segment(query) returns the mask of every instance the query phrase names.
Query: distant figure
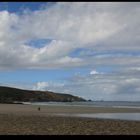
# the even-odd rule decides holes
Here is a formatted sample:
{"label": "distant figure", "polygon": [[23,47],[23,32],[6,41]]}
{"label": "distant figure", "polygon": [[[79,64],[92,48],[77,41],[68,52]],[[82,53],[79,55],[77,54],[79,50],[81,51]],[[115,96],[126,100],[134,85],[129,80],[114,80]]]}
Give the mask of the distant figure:
{"label": "distant figure", "polygon": [[42,108],[38,107],[38,111],[40,111],[40,109]]}

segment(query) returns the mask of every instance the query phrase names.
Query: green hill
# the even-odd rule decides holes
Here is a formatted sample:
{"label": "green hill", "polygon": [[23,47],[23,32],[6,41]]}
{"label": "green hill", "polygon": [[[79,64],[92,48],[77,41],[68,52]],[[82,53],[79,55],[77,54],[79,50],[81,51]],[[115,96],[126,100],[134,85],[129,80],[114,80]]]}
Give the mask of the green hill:
{"label": "green hill", "polygon": [[86,101],[85,99],[75,96],[69,94],[53,93],[55,92],[45,91],[39,91],[25,90],[14,88],[8,87],[4,87],[0,86],[0,103],[14,103],[15,101],[20,102],[46,102],[50,101],[63,102],[82,101]]}

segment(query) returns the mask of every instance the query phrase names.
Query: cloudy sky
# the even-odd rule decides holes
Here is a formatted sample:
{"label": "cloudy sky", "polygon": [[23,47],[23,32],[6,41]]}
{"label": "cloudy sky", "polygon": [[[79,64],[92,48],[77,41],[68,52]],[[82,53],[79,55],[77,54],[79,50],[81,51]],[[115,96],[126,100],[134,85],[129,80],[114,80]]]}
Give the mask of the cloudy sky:
{"label": "cloudy sky", "polygon": [[56,92],[68,93],[86,98],[86,99],[99,100],[115,100],[140,101],[140,3],[136,2],[104,2],[68,2],[64,3],[30,2],[0,2],[0,86],[11,86],[25,89],[42,90],[48,90]]}

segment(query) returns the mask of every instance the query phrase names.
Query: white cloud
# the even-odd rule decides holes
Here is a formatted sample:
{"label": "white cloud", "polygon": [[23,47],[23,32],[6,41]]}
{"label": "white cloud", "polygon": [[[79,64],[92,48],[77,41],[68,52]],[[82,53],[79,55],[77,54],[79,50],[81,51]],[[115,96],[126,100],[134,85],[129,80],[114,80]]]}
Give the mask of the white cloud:
{"label": "white cloud", "polygon": [[[38,89],[44,89],[48,90],[48,89],[52,91],[64,93],[69,93],[75,95],[80,96],[87,99],[100,100],[117,100],[128,101],[132,100],[134,101],[139,100],[139,93],[140,89],[139,86],[140,80],[140,76],[132,74],[134,73],[132,72],[131,74],[121,70],[120,73],[113,73],[107,74],[109,73],[99,74],[100,73],[93,75],[95,76],[85,75],[80,75],[82,74],[74,75],[74,76],[67,79],[66,79],[65,83],[61,83],[51,82],[47,83],[41,82],[43,86],[44,87]],[[40,87],[39,84],[36,84],[36,90],[38,86],[39,87]]]}
{"label": "white cloud", "polygon": [[90,72],[91,75],[100,74],[95,70],[94,70]]}
{"label": "white cloud", "polygon": [[[82,3],[76,2],[78,3],[55,3],[49,7],[37,11],[31,12],[26,12],[21,15],[14,13],[10,13],[6,11],[0,11],[0,53],[0,69],[30,68],[63,68],[70,63],[71,67],[78,67],[83,65],[96,64],[100,65],[108,63],[121,63],[125,65],[128,63],[135,64],[140,62],[139,57],[134,58],[130,56],[130,61],[126,61],[127,57],[122,55],[122,57],[114,56],[114,59],[111,58],[113,53],[109,52],[107,53],[108,59],[101,60],[102,52],[105,50],[114,50],[119,49],[120,51],[125,50],[138,50],[140,41],[139,31],[140,15],[139,16],[140,7],[139,3],[132,4],[130,3],[86,3],[88,2]],[[82,58],[80,56],[74,57],[69,56],[76,48],[89,48],[89,50],[93,50],[95,52],[99,52],[99,56],[90,61],[86,56]],[[42,48],[37,48],[24,44],[34,38],[39,38],[52,39],[52,42],[43,46]]]}
{"label": "white cloud", "polygon": [[48,82],[38,82],[34,88],[34,89],[39,90],[44,90],[49,87],[49,86]]}
{"label": "white cloud", "polygon": [[33,86],[33,90],[38,90],[45,91],[47,90],[52,91],[50,90],[55,91],[56,91],[57,88],[57,92],[60,92],[58,91],[64,87],[64,83],[59,83],[48,81],[50,82],[38,82]]}
{"label": "white cloud", "polygon": [[[117,67],[115,72],[110,74],[102,74],[95,70],[93,70],[86,76],[76,75],[69,80],[68,83],[62,86],[61,85],[48,82],[38,82],[35,86],[36,89],[49,89],[63,91],[69,91],[72,93],[79,94],[85,97],[94,97],[99,99],[103,96],[107,99],[120,99],[118,98],[127,99],[139,97],[139,91],[140,75],[139,71],[140,67],[140,27],[139,29],[140,21],[140,3],[121,3],[117,2],[113,3],[109,2],[103,3],[104,2],[88,3],[87,2],[81,3],[80,2],[74,3],[63,3],[54,3],[46,8],[34,11],[26,11],[22,14],[12,13],[5,11],[0,11],[0,70],[23,69],[51,69],[68,68],[86,66],[90,68],[98,66],[104,66],[109,65]],[[35,46],[31,46],[27,43],[34,39],[47,39],[51,40],[50,42],[45,44],[40,49]],[[134,93],[136,97],[132,97]]]}
{"label": "white cloud", "polygon": [[139,101],[140,91],[139,82],[140,84],[140,74],[138,73],[135,74],[135,69],[130,68],[128,72],[124,67],[124,69],[120,69],[120,71],[115,71],[112,73],[108,73],[100,74],[102,73],[95,74],[92,76],[89,74],[85,75],[81,75],[80,73],[74,75],[66,78],[65,81],[63,78],[63,82],[59,81],[42,81],[35,83],[18,83],[10,84],[12,83],[5,84],[5,86],[9,86],[21,88],[26,89],[40,90],[45,91],[47,90],[59,93],[73,94],[74,95],[80,96],[87,99],[100,100],[110,100],[115,101],[119,100],[124,101]]}

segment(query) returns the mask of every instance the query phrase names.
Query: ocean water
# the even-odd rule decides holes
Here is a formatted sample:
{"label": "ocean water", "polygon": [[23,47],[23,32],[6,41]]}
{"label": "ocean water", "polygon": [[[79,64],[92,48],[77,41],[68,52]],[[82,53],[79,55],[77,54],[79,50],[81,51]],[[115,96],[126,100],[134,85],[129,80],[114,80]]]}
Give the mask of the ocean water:
{"label": "ocean water", "polygon": [[24,104],[39,105],[43,105],[58,106],[82,106],[97,107],[111,107],[124,108],[122,107],[129,108],[140,108],[140,102],[136,102],[124,101],[95,101],[91,102],[38,102],[28,103],[24,103]]}
{"label": "ocean water", "polygon": [[82,113],[84,114],[80,113],[71,114],[65,113],[59,113],[61,114],[57,114],[55,115],[63,116],[78,117],[92,118],[105,119],[112,119],[127,120],[131,120],[140,121],[140,113]]}
{"label": "ocean water", "polygon": [[[81,106],[92,107],[103,107],[126,108],[140,108],[140,102],[136,102],[120,101],[95,101],[93,102],[41,102],[27,103],[24,104],[38,105],[41,106],[39,105],[48,106],[79,106],[83,107]],[[68,113],[62,113],[60,114],[55,114],[58,115],[64,116],[81,117],[93,118],[108,119],[112,119],[129,120],[135,120],[140,121],[140,113],[74,113],[76,114],[70,113],[72,114]]]}

